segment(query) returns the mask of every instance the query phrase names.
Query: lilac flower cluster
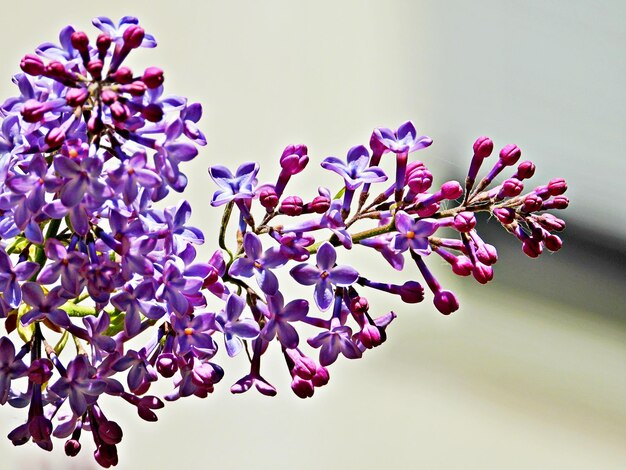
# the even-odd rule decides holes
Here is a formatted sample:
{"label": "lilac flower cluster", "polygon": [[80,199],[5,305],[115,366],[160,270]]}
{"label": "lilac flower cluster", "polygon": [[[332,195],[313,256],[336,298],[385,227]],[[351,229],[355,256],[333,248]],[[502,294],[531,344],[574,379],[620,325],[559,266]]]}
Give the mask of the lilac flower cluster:
{"label": "lilac flower cluster", "polygon": [[[13,78],[21,94],[0,105],[0,312],[7,334],[0,338],[0,404],[28,409],[26,421],[7,435],[15,446],[32,441],[44,450],[52,450],[52,437],[65,440],[65,454],[75,457],[81,449],[82,432],[90,432],[96,461],[103,467],[115,466],[122,428],[104,414],[101,396],[119,397],[136,408],[141,419],[155,421],[164,401],[147,393],[159,378],[173,379],[166,401],[191,396],[205,398],[226,375],[216,360],[221,346],[229,358],[245,353],[250,363],[248,374],[231,380],[231,393],[242,393],[253,387],[271,397],[278,391],[261,373],[261,359],[272,344],[281,349],[295,395],[305,399],[329,381],[328,367],[341,356],[354,360],[384,342],[395,312],[372,317],[365,293],[369,288],[399,296],[404,303],[418,303],[424,299],[424,289],[414,274],[402,286],[378,281],[340,260],[343,250],[378,252],[397,271],[412,262],[431,291],[435,308],[446,315],[460,308],[455,294],[443,288],[424,262],[433,252],[450,264],[453,273],[485,283],[491,280],[498,252],[477,234],[475,212],[490,213],[521,242],[523,251],[530,256],[560,249],[563,221],[546,211],[567,207],[566,182],[557,178],[524,194],[524,181],[533,176],[534,165],[527,161],[517,164],[522,152],[514,144],[504,147],[492,169],[479,181],[480,166],[494,149],[490,138],[477,139],[465,186],[451,180],[432,190],[433,175],[421,161],[409,161],[409,155],[432,144],[430,137],[419,136],[410,121],[396,129],[374,129],[368,148],[362,145],[349,149],[346,158],[327,157],[320,166],[332,173],[334,191],[322,186],[310,199],[285,191],[310,162],[306,145],[289,145],[280,157],[280,172],[275,180],[258,184],[259,163],[244,163],[234,172],[220,165],[208,169],[217,187],[210,205],[224,208],[217,249],[208,261],[197,260],[195,246],[204,242],[203,232],[187,224],[192,210],[186,200],[164,210],[154,206],[172,191],[181,193],[188,183],[180,164],[194,158],[206,140],[197,127],[203,108],[183,98],[163,95],[164,71],[151,66],[138,75],[124,64],[132,49],[157,45],[132,16],[116,23],[102,16],[92,22],[101,31],[94,41],[69,25],[60,32],[60,45],[45,43],[21,60],[22,72]],[[309,287],[312,301],[288,296],[290,282]],[[440,228],[451,228],[456,237],[437,235]],[[318,331],[302,339],[304,324]],[[512,174],[497,184],[495,179],[508,168]],[[395,165],[389,176],[382,167]]]}

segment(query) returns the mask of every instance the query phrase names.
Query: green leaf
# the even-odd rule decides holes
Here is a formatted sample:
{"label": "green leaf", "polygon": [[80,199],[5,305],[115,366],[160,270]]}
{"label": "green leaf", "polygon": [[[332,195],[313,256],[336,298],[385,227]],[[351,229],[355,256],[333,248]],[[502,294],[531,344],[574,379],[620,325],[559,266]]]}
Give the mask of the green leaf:
{"label": "green leaf", "polygon": [[346,188],[344,185],[334,197],[333,199],[337,199],[342,198],[346,190]]}
{"label": "green leaf", "polygon": [[113,336],[120,332],[124,329],[125,313],[120,311],[116,309],[115,311],[109,314],[110,318],[110,324],[107,330],[105,331],[104,335],[109,336]]}

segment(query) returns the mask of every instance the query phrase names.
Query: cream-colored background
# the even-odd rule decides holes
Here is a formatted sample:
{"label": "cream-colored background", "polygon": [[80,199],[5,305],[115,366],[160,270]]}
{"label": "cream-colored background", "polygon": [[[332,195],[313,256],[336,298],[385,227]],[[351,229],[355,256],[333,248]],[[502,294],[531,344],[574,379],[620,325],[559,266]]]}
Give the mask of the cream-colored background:
{"label": "cream-colored background", "polygon": [[[441,178],[463,177],[474,137],[487,133],[500,145],[515,141],[539,167],[537,181],[561,175],[570,182],[570,226],[562,253],[527,263],[514,239],[502,240],[502,261],[493,284],[482,288],[469,279],[454,280],[437,260],[432,261],[461,296],[462,309],[448,319],[436,313],[428,301],[419,306],[385,305],[383,297],[372,299],[377,309],[394,308],[400,317],[390,328],[388,342],[359,361],[341,360],[331,367],[331,383],[306,402],[292,395],[278,354],[270,355],[265,373],[281,390],[274,400],[252,393],[233,397],[226,390],[245,368],[243,357],[224,364],[228,374],[213,397],[178,401],[160,412],[160,423],[142,423],[129,406],[112,401],[105,411],[125,427],[119,469],[213,468],[306,469],[320,468],[565,469],[617,469],[626,467],[626,323],[622,297],[624,286],[623,266],[572,248],[592,237],[599,250],[613,248],[623,262],[625,218],[619,204],[623,198],[626,63],[624,53],[626,4],[622,1],[331,1],[312,2],[284,1],[243,2],[191,1],[27,2],[6,4],[0,19],[0,96],[13,96],[10,76],[18,70],[19,58],[42,42],[54,40],[67,22],[93,33],[89,20],[94,16],[138,15],[147,31],[155,34],[159,47],[134,53],[130,64],[162,66],[166,72],[166,90],[204,103],[206,115],[201,124],[210,142],[197,159],[185,167],[190,179],[187,195],[194,209],[193,221],[213,240],[220,213],[207,207],[212,188],[205,168],[218,162],[232,166],[252,158],[262,161],[261,179],[273,177],[282,148],[289,143],[308,143],[313,165],[329,154],[344,155],[349,146],[366,142],[374,126],[394,127],[409,118],[436,143],[420,156]],[[76,460],[65,459],[60,444],[49,457],[31,445],[17,449],[0,439],[0,469],[91,469],[91,445],[85,434],[83,453]],[[0,424],[2,436],[23,421],[23,412],[4,407]],[[360,259],[377,277],[395,276],[378,258]],[[313,177],[300,181],[302,193],[311,194],[316,184]],[[568,245],[569,235],[583,238],[581,243]]]}

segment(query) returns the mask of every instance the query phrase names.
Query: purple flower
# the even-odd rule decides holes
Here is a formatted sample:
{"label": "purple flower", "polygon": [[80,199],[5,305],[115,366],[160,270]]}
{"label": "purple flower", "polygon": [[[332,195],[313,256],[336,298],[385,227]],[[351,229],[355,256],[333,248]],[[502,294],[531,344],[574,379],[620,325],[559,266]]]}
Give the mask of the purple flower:
{"label": "purple flower", "polygon": [[340,175],[345,180],[346,189],[351,190],[357,189],[361,184],[366,183],[382,182],[387,180],[387,177],[382,169],[378,167],[368,167],[370,158],[368,150],[362,144],[351,148],[348,152],[346,162],[331,156],[326,158],[320,165],[324,168],[333,171]]}
{"label": "purple flower", "polygon": [[402,270],[404,265],[404,257],[401,252],[398,251],[393,248],[393,241],[396,235],[392,233],[388,233],[382,235],[369,238],[360,241],[359,244],[370,247],[381,253],[383,257],[387,260],[392,267],[397,270]]}
{"label": "purple flower", "polygon": [[109,336],[104,335],[110,324],[110,317],[108,313],[103,312],[97,317],[91,315],[83,318],[83,322],[86,328],[89,340],[93,347],[111,353],[115,351],[116,347],[116,343],[114,339]]}
{"label": "purple flower", "polygon": [[103,200],[112,195],[112,190],[99,180],[102,172],[102,161],[97,157],[88,157],[79,162],[73,160],[60,154],[54,158],[54,167],[58,174],[65,178],[64,183],[60,191],[60,199],[65,207],[71,208],[79,204],[87,192],[97,200]]}
{"label": "purple flower", "polygon": [[215,318],[214,314],[206,314],[195,315],[192,319],[188,316],[177,317],[172,315],[171,319],[172,327],[176,333],[178,348],[178,354],[184,355],[190,352],[196,356],[213,356],[217,350],[217,347],[211,336],[214,331]]}
{"label": "purple flower", "polygon": [[153,280],[147,279],[134,288],[130,285],[126,285],[123,290],[111,298],[111,303],[121,311],[125,313],[124,322],[124,330],[129,337],[137,335],[141,330],[141,314],[152,320],[159,320],[165,313],[165,308],[158,304],[154,298],[155,292]]}
{"label": "purple flower", "polygon": [[72,410],[76,416],[82,416],[87,409],[87,406],[96,402],[99,395],[105,391],[106,385],[106,381],[93,378],[95,374],[95,368],[90,365],[86,356],[81,354],[76,356],[68,365],[66,375],[60,378],[50,389],[62,398],[69,397],[70,405]]}
{"label": "purple flower", "polygon": [[28,368],[21,359],[16,359],[14,346],[11,340],[5,336],[0,339],[0,405],[4,405],[7,401],[9,397],[10,387],[11,381],[26,374]]}
{"label": "purple flower", "polygon": [[71,322],[66,312],[58,308],[67,301],[60,296],[60,287],[55,288],[45,295],[40,285],[33,282],[25,282],[22,287],[24,302],[33,307],[21,317],[21,324],[27,325],[37,320],[47,319],[56,325],[65,328],[69,328]]}
{"label": "purple flower", "polygon": [[312,338],[308,339],[308,344],[315,348],[321,348],[319,357],[321,366],[327,366],[335,362],[340,352],[349,359],[355,359],[360,358],[362,354],[358,347],[352,340],[352,331],[348,326],[342,325],[337,325],[329,331],[325,331]]}
{"label": "purple flower", "polygon": [[156,371],[147,358],[148,353],[144,347],[138,351],[128,350],[125,356],[119,358],[112,366],[113,370],[118,371],[122,371],[130,368],[127,378],[127,382],[130,390],[136,394],[143,394],[148,390],[150,383],[156,381],[158,377]]}
{"label": "purple flower", "polygon": [[234,176],[229,169],[223,166],[218,165],[210,167],[209,173],[214,182],[221,188],[213,194],[211,205],[216,207],[234,200],[249,200],[253,198],[255,194],[254,189],[257,182],[256,178],[259,168],[258,162],[248,162],[239,166]]}
{"label": "purple flower", "polygon": [[68,252],[65,246],[55,239],[47,239],[44,250],[47,258],[53,261],[42,268],[37,278],[37,282],[44,284],[53,284],[60,276],[63,289],[70,295],[74,297],[78,296],[84,285],[84,281],[81,276],[81,268],[87,264],[87,255],[77,251],[72,251]]}
{"label": "purple flower", "polygon": [[147,166],[147,157],[145,151],[138,151],[131,157],[124,160],[120,163],[119,167],[112,171],[108,172],[108,178],[112,188],[117,192],[122,194],[125,203],[129,205],[137,198],[140,187],[153,188],[161,184],[161,177],[156,174],[154,169]]}
{"label": "purple flower", "polygon": [[247,232],[244,237],[243,247],[246,256],[238,259],[233,263],[229,271],[230,276],[241,278],[248,278],[254,275],[261,290],[268,295],[275,295],[279,286],[277,277],[269,270],[287,263],[287,258],[281,253],[279,249],[270,249],[263,252],[261,241],[255,233]]}
{"label": "purple flower", "polygon": [[[130,16],[125,16],[120,19],[117,25],[107,17],[102,16],[93,19],[92,24],[106,34],[111,37],[112,40],[122,46],[124,33],[130,26],[135,26],[139,24],[138,18]],[[154,37],[149,34],[145,34],[139,47],[152,48],[156,47],[156,42]]]}
{"label": "purple flower", "polygon": [[23,261],[19,263],[14,267],[9,256],[4,250],[0,249],[0,290],[5,300],[11,307],[15,308],[19,306],[22,298],[22,290],[18,281],[23,281],[28,279],[36,272],[39,267],[38,263],[27,261]]}
{"label": "purple flower", "polygon": [[268,298],[268,307],[269,319],[261,332],[261,337],[266,341],[272,341],[277,334],[279,340],[284,347],[290,349],[297,348],[299,341],[299,337],[296,329],[288,322],[302,321],[306,316],[309,309],[309,305],[307,301],[302,299],[297,299],[290,302],[285,306],[283,295],[280,292]]}
{"label": "purple flower", "polygon": [[408,153],[428,147],[432,144],[432,139],[426,136],[417,137],[417,132],[412,122],[408,121],[399,127],[396,132],[386,128],[378,128],[374,130],[374,137],[385,147],[395,153]]}
{"label": "purple flower", "polygon": [[327,310],[334,300],[333,286],[348,286],[354,283],[358,277],[358,272],[353,268],[349,266],[335,266],[336,258],[336,252],[334,247],[329,242],[325,242],[319,247],[316,257],[316,266],[306,263],[302,263],[294,267],[290,272],[293,278],[302,285],[315,285],[315,302],[320,310]]}
{"label": "purple flower", "polygon": [[421,219],[416,221],[410,215],[403,211],[398,211],[395,216],[395,226],[398,231],[393,240],[393,248],[399,252],[403,252],[409,249],[409,248],[418,254],[425,256],[431,253],[431,249],[428,238],[437,230],[438,226],[437,222],[433,219]]}
{"label": "purple flower", "polygon": [[241,314],[245,306],[244,299],[235,294],[231,294],[227,299],[225,309],[215,316],[215,325],[218,330],[224,334],[226,350],[229,356],[233,357],[239,353],[243,348],[243,344],[241,338],[248,339],[253,339],[257,337],[260,331],[259,326],[253,319],[240,319]]}

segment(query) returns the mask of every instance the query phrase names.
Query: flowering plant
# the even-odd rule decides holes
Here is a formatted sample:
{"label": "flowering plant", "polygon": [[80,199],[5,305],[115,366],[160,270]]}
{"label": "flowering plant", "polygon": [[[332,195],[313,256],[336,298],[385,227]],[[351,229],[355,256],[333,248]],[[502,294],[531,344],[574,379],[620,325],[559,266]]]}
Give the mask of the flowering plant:
{"label": "flowering plant", "polygon": [[[222,339],[227,356],[247,355],[251,370],[229,387],[234,394],[253,388],[271,397],[277,390],[261,373],[261,359],[270,346],[281,349],[295,395],[304,399],[329,382],[328,367],[341,356],[354,360],[385,341],[394,311],[373,318],[365,294],[370,288],[399,296],[404,303],[423,302],[425,290],[413,273],[401,286],[372,279],[339,259],[347,249],[382,257],[397,271],[413,263],[431,292],[435,308],[445,316],[460,308],[456,295],[442,286],[425,263],[432,253],[444,259],[456,275],[473,277],[481,284],[491,281],[498,252],[477,233],[476,212],[493,215],[504,228],[521,241],[523,253],[531,257],[560,249],[564,222],[546,211],[567,208],[566,183],[558,178],[524,193],[524,181],[533,177],[535,165],[521,160],[521,150],[515,145],[504,146],[486,176],[478,178],[481,165],[493,152],[494,144],[488,137],[477,138],[465,184],[450,180],[432,189],[433,177],[425,164],[408,156],[431,145],[432,139],[419,135],[410,121],[396,129],[375,128],[367,148],[361,144],[348,150],[346,158],[328,157],[321,162],[337,192],[323,186],[309,200],[287,192],[290,182],[306,169],[310,159],[305,145],[289,145],[280,156],[280,172],[274,180],[259,185],[259,163],[245,163],[234,171],[218,164],[208,170],[217,187],[210,205],[223,208],[217,249],[209,260],[198,259],[195,246],[204,242],[202,231],[188,225],[192,207],[183,199],[174,208],[156,206],[172,192],[182,193],[188,184],[181,165],[195,157],[207,140],[197,126],[203,110],[200,104],[163,94],[164,71],[150,66],[139,76],[124,64],[131,50],[157,45],[132,16],[116,23],[102,16],[92,22],[101,31],[94,42],[69,25],[60,32],[60,46],[46,42],[20,61],[22,71],[13,78],[21,93],[0,106],[0,314],[7,333],[0,338],[0,404],[29,409],[25,422],[7,435],[16,446],[31,440],[45,450],[52,450],[52,437],[64,439],[66,455],[74,456],[80,451],[82,431],[90,432],[95,445],[94,459],[103,467],[115,466],[123,429],[105,415],[100,398],[104,395],[119,397],[135,407],[140,417],[153,422],[164,401],[147,393],[158,378],[173,379],[166,401],[191,396],[206,397],[226,375],[215,359]],[[290,297],[282,285],[290,282],[310,287],[312,301]],[[318,332],[302,341],[304,324]],[[395,173],[387,175],[384,159],[395,165]],[[282,267],[290,276],[276,276]]]}

